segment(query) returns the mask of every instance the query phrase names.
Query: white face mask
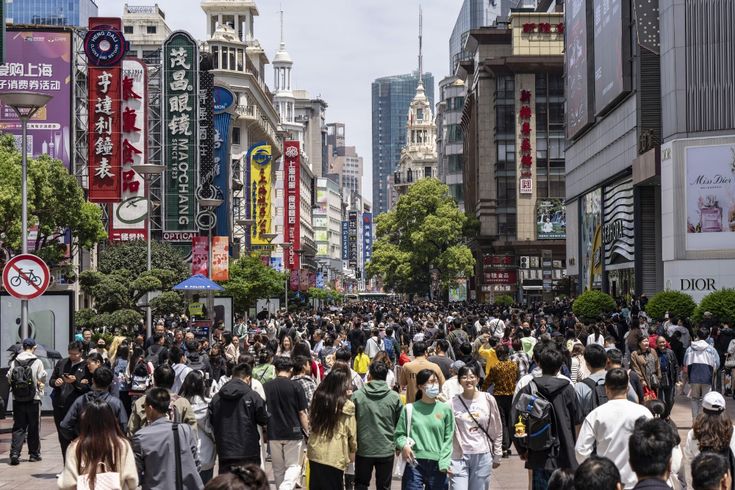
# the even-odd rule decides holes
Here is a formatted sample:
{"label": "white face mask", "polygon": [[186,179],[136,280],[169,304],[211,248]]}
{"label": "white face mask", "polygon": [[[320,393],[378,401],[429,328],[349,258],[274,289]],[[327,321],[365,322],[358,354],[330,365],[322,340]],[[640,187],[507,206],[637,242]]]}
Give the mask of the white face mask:
{"label": "white face mask", "polygon": [[432,398],[432,399],[437,397],[440,393],[439,386],[438,384],[433,384],[429,385],[426,385],[424,391],[428,397]]}

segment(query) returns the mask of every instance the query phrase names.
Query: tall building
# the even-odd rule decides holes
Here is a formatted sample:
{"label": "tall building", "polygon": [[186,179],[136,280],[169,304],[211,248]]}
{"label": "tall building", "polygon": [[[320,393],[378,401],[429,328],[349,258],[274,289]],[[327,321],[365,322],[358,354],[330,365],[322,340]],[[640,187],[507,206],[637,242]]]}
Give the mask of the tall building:
{"label": "tall building", "polygon": [[329,178],[323,177],[317,179],[316,200],[316,205],[313,211],[313,223],[317,253],[317,260],[326,283],[333,284],[336,278],[342,274],[343,265],[342,258],[342,217],[341,194],[339,186],[335,181]]}
{"label": "tall building", "polygon": [[26,24],[43,25],[87,27],[89,18],[98,16],[98,7],[94,0],[11,0],[6,2],[6,22],[14,24]]}
{"label": "tall building", "polygon": [[326,115],[327,103],[319,97],[312,98],[307,90],[294,90],[294,104],[295,122],[303,125],[303,143],[310,168],[315,177],[325,176],[328,172]]}
{"label": "tall building", "polygon": [[339,184],[341,193],[348,196],[351,194],[362,196],[362,188],[363,158],[357,154],[355,146],[347,146],[345,142],[345,123],[329,123],[327,126],[328,175]]}
{"label": "tall building", "polygon": [[436,125],[437,129],[437,151],[439,179],[449,187],[449,193],[456,201],[460,209],[464,211],[463,166],[463,135],[461,125],[461,121],[465,98],[465,84],[460,78],[452,76],[446,78],[439,82],[440,96],[441,100],[437,105]]}
{"label": "tall building", "polygon": [[[379,78],[372,83],[372,138],[373,170],[373,209],[376,216],[391,209],[389,203],[391,190],[389,184],[400,160],[401,149],[406,145],[406,129],[410,104],[414,97],[419,80],[419,74],[417,70],[413,73]],[[429,73],[424,73],[423,77],[426,95],[432,107],[434,106],[434,76]]]}
{"label": "tall building", "polygon": [[564,209],[564,98],[563,69],[564,27],[562,13],[524,12],[511,13],[510,24],[471,30],[465,47],[473,56],[459,64],[458,70],[467,88],[462,127],[464,135],[464,184],[465,210],[478,218],[480,225],[479,234],[471,245],[477,264],[475,277],[470,283],[472,293],[480,301],[492,301],[496,294],[512,294],[519,301],[531,301],[552,298],[564,274],[566,245],[565,240],[566,217]]}
{"label": "tall building", "polygon": [[124,4],[122,20],[124,35],[130,46],[128,54],[144,60],[148,65],[160,64],[162,45],[172,32],[167,24],[164,11],[159,8],[157,4],[152,6],[132,5]]}
{"label": "tall building", "polygon": [[457,18],[449,40],[449,73],[453,74],[458,63],[467,59],[472,55],[464,48],[470,31],[480,27],[493,25],[498,17],[507,17],[510,9],[511,0],[464,0]]}

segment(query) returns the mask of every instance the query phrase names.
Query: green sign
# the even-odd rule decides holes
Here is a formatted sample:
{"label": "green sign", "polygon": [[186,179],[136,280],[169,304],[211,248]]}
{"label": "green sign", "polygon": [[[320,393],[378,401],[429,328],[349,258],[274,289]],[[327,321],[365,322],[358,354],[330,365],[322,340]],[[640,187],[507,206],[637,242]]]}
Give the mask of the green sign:
{"label": "green sign", "polygon": [[163,230],[168,232],[197,231],[196,217],[197,213],[196,191],[198,183],[198,146],[199,140],[197,107],[199,54],[196,41],[185,31],[176,31],[169,36],[163,47],[163,60],[164,76],[162,106],[163,114],[164,151],[163,156],[166,167],[164,182]]}

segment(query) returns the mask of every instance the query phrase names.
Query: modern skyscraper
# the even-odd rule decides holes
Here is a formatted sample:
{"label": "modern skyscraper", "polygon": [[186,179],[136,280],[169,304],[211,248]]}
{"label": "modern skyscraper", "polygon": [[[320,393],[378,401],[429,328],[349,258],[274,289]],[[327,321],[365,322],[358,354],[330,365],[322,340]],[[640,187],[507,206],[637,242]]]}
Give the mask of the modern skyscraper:
{"label": "modern skyscraper", "polygon": [[450,75],[455,73],[456,64],[460,61],[468,58],[471,55],[462,49],[467,39],[470,30],[485,26],[493,25],[498,17],[507,17],[510,10],[511,3],[518,3],[510,0],[464,0],[451,35],[449,42],[450,62],[449,71]]}
{"label": "modern skyscraper", "polygon": [[[373,162],[373,200],[375,216],[389,210],[389,200],[388,177],[392,175],[399,163],[401,150],[406,144],[406,134],[409,109],[419,83],[419,72],[379,78],[372,83],[372,140]],[[425,92],[433,108],[434,102],[434,76],[430,73],[423,73],[423,80],[426,88]]]}
{"label": "modern skyscraper", "polygon": [[61,26],[74,26],[87,27],[89,18],[98,16],[98,7],[94,0],[14,0],[6,2],[6,22],[16,24],[48,25]]}

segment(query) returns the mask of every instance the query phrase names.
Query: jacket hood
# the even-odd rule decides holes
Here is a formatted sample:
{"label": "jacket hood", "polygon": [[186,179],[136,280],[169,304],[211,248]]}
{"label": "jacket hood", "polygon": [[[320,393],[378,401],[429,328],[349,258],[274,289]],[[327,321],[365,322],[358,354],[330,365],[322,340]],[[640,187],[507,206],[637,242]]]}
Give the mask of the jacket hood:
{"label": "jacket hood", "polygon": [[348,399],[342,409],[342,412],[344,415],[351,416],[355,415],[355,406],[353,402],[349,400]]}
{"label": "jacket hood", "polygon": [[93,390],[89,392],[88,392],[87,396],[89,401],[106,401],[112,395],[107,391],[99,391]]}
{"label": "jacket hood", "polygon": [[223,399],[233,400],[238,399],[244,396],[249,393],[251,389],[246,383],[239,379],[233,379],[228,382],[220,389],[219,393]]}
{"label": "jacket hood", "polygon": [[388,387],[387,382],[383,381],[375,381],[375,380],[364,384],[362,389],[366,397],[372,400],[381,399],[385,397],[392,390]]}
{"label": "jacket hood", "polygon": [[570,380],[549,376],[542,376],[532,380],[536,383],[539,392],[546,397],[554,397],[565,388],[570,385]]}
{"label": "jacket hood", "polygon": [[707,340],[698,340],[691,343],[691,348],[696,351],[702,351],[706,350],[706,349],[711,346],[705,341]]}

